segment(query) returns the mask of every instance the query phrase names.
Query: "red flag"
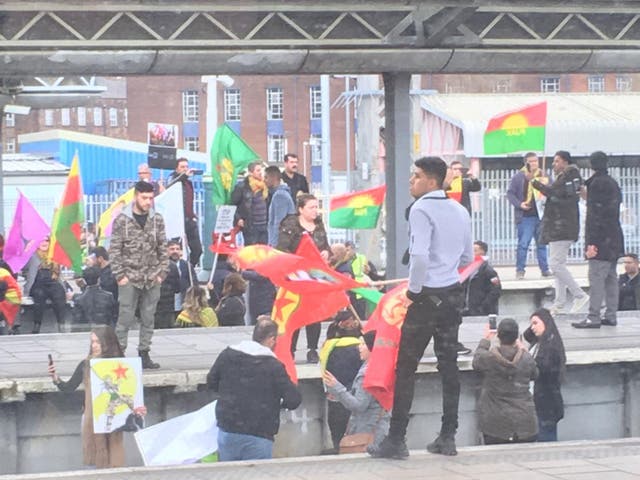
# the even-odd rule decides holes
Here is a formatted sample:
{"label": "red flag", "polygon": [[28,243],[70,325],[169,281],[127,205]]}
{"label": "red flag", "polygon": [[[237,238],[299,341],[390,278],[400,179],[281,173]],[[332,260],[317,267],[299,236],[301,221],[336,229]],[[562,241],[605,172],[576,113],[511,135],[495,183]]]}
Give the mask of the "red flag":
{"label": "red flag", "polygon": [[[402,327],[406,314],[407,309],[404,305],[408,283],[404,282],[383,296],[365,326],[364,331],[376,330],[375,347],[372,351],[363,384],[364,388],[372,394],[386,410],[391,410],[393,403],[395,380],[395,372]],[[460,283],[465,281],[478,270],[484,261],[483,257],[477,256],[471,264],[459,269]]]}
{"label": "red flag", "polygon": [[0,311],[6,320],[9,327],[13,326],[14,320],[20,309],[22,297],[21,290],[17,282],[8,270],[0,267],[0,280],[7,283],[7,289],[5,295],[5,300],[0,302]]}
{"label": "red flag", "polygon": [[[273,307],[272,318],[278,325],[279,334],[274,351],[276,355],[285,366],[288,374],[293,382],[297,383],[297,374],[294,361],[291,352],[291,344],[293,332],[301,327],[324,320],[332,316],[339,310],[349,305],[350,301],[345,291],[348,286],[338,287],[331,283],[327,283],[325,277],[315,280],[311,274],[311,279],[297,280],[291,280],[288,275],[285,279],[288,287],[296,287],[296,291],[280,286]],[[325,263],[321,256],[319,251],[309,236],[304,234],[296,252],[297,256],[303,258],[306,268],[305,272],[310,272],[315,268],[329,275],[334,275],[339,282],[349,283],[344,280],[352,281],[349,278],[331,270]],[[300,270],[294,275],[301,276]]]}
{"label": "red flag", "polygon": [[239,250],[238,246],[236,242],[236,236],[240,229],[234,227],[230,232],[223,234],[212,233],[212,243],[209,248],[212,252],[221,254],[230,255],[236,254]]}

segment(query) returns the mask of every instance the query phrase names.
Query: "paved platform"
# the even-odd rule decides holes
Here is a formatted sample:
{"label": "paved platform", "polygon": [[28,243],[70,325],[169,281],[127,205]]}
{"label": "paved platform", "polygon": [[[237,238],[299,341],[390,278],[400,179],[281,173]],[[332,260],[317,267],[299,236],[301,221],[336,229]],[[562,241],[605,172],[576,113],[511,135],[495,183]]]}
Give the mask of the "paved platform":
{"label": "paved platform", "polygon": [[[51,352],[60,375],[64,377],[71,374],[79,361],[87,355],[89,348],[89,334],[85,333],[28,334],[0,337],[0,398],[3,391],[15,390],[18,382],[20,391],[25,393],[55,390],[46,374],[47,356]],[[146,386],[176,385],[192,390],[200,383],[204,383],[205,376],[217,356],[226,346],[250,338],[252,327],[222,327],[213,329],[172,329],[156,331],[153,338],[152,357],[161,364],[161,369],[154,371],[145,371],[144,380]],[[570,322],[585,318],[581,314],[557,316],[557,323],[565,344],[569,364],[583,364],[640,361],[640,312],[620,312],[618,327],[603,327],[597,330],[579,330],[571,327]],[[460,341],[474,350],[482,336],[486,317],[466,317],[460,329]],[[319,366],[304,364],[306,341],[302,333],[296,358],[299,378],[319,378]],[[435,371],[435,360],[431,344],[420,366],[420,371]],[[138,331],[130,331],[128,355],[135,355]],[[461,369],[471,369],[471,355],[458,358]],[[522,329],[527,325],[528,317],[516,317]],[[321,341],[326,337],[323,330]]]}
{"label": "paved platform", "polygon": [[466,480],[604,480],[628,480],[640,478],[640,438],[622,440],[510,445],[460,448],[458,456],[448,457],[430,454],[423,450],[412,451],[409,459],[403,461],[372,459],[364,454],[336,456],[304,457],[263,461],[237,462],[169,467],[140,467],[116,469],[0,476],[4,480],[21,480],[102,479],[207,480],[213,478],[217,480],[345,480],[378,479],[408,480],[419,479]]}

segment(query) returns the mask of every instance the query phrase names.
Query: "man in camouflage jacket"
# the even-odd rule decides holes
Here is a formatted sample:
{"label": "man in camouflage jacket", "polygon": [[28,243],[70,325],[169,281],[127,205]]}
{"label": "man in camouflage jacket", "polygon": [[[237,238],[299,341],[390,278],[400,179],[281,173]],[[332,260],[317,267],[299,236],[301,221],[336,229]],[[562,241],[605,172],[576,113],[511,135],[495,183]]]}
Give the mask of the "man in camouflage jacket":
{"label": "man in camouflage jacket", "polygon": [[116,218],[113,224],[110,251],[112,271],[118,283],[119,301],[119,315],[116,331],[122,349],[126,351],[129,329],[134,325],[136,309],[138,306],[141,323],[138,350],[144,368],[159,368],[159,365],[150,359],[149,353],[154,327],[154,316],[160,293],[160,286],[167,273],[169,261],[166,248],[165,225],[162,216],[153,210],[153,186],[145,182],[137,182],[134,188],[135,192],[134,201],[123,209],[122,213]]}

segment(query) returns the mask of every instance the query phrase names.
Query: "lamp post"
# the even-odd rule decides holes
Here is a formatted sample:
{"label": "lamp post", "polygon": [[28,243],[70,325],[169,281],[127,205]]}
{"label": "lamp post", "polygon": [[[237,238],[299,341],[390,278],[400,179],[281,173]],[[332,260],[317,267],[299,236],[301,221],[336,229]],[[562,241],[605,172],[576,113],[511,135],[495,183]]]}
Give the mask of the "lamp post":
{"label": "lamp post", "polygon": [[234,79],[226,75],[207,75],[201,77],[201,81],[207,84],[206,94],[207,93],[206,127],[206,152],[211,149],[218,124],[218,107],[217,84],[219,81],[226,88],[231,87],[234,83]]}

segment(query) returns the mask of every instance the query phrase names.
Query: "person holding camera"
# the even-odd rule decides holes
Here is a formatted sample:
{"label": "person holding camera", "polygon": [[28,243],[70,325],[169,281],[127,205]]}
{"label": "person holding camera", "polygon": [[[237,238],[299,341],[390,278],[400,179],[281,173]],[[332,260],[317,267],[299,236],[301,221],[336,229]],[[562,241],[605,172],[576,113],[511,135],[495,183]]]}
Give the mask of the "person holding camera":
{"label": "person holding camera", "polygon": [[552,275],[548,265],[546,246],[539,242],[540,218],[537,202],[542,194],[533,188],[532,180],[541,178],[543,173],[539,166],[539,160],[537,154],[529,151],[524,158],[524,165],[511,179],[507,193],[507,198],[514,208],[514,217],[517,228],[516,280],[524,279],[527,256],[530,243],[535,239],[538,264],[543,277],[548,277]]}
{"label": "person holding camera", "polygon": [[447,196],[459,202],[466,208],[470,216],[472,212],[470,198],[470,192],[477,192],[481,190],[481,185],[478,179],[470,172],[464,173],[464,169],[462,163],[459,161],[453,161],[450,165],[451,174],[452,174],[447,191]]}
{"label": "person holding camera", "polygon": [[[518,324],[512,318],[504,318],[495,332],[488,323],[485,327],[485,333],[478,346],[472,362],[473,369],[482,375],[482,386],[478,407],[479,427],[483,435],[485,445],[495,444],[532,442],[536,440],[538,432],[538,422],[533,398],[529,389],[529,383],[537,377],[538,372],[535,360],[524,347],[518,336]],[[499,345],[492,345],[491,341],[497,334]]]}

